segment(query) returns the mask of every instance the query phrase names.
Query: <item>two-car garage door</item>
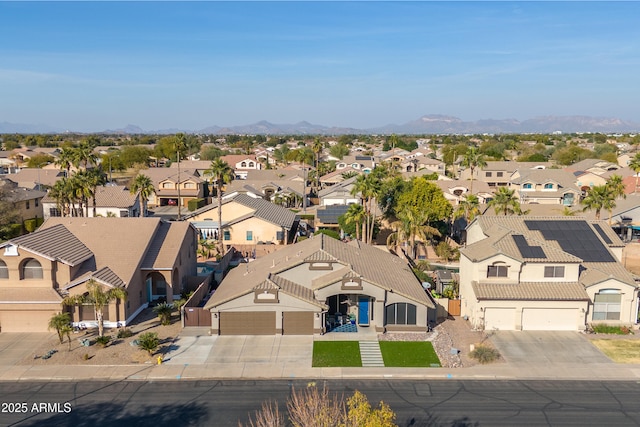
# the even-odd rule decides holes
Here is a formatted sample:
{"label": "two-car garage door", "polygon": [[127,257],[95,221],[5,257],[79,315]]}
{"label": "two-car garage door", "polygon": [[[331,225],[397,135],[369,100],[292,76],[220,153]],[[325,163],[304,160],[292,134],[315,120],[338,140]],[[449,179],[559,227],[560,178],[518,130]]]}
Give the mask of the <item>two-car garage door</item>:
{"label": "two-car garage door", "polygon": [[[220,335],[272,335],[276,334],[276,312],[257,312],[224,312],[220,313]],[[314,312],[308,312],[300,311],[298,312],[286,312],[282,313],[282,333],[285,335],[312,335],[314,332]]]}
{"label": "two-car garage door", "polygon": [[[578,329],[577,309],[573,308],[522,308],[522,330],[555,331],[559,331],[568,330],[573,331]],[[485,310],[485,330],[516,330],[516,308],[491,308],[487,307]]]}

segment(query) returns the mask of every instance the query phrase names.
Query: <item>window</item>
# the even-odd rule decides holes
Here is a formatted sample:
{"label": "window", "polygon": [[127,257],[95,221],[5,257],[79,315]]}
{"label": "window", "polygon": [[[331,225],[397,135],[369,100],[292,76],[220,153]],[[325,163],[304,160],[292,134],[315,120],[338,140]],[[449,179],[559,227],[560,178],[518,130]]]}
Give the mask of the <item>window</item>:
{"label": "window", "polygon": [[503,172],[497,172],[496,175],[498,177],[503,177]]}
{"label": "window", "polygon": [[61,213],[59,209],[57,208],[50,208],[49,211],[51,217],[60,217],[61,215]]}
{"label": "window", "polygon": [[487,177],[492,177],[492,172],[486,172],[485,175]]}
{"label": "window", "polygon": [[596,294],[594,299],[593,320],[620,320],[621,299],[621,295],[618,290],[603,290]]}
{"label": "window", "polygon": [[565,273],[565,267],[563,266],[545,266],[544,271],[544,277],[552,278],[553,277],[564,277]]}
{"label": "window", "polygon": [[29,259],[24,262],[22,269],[22,279],[43,279],[43,273],[41,265],[36,259]]}
{"label": "window", "polygon": [[417,316],[416,315],[416,306],[412,304],[406,303],[397,303],[388,305],[385,310],[386,318],[385,325],[415,325]]}
{"label": "window", "polygon": [[26,202],[26,209],[30,209],[30,202],[28,199]]}
{"label": "window", "polygon": [[162,188],[168,189],[173,188],[175,187],[174,183],[169,182],[165,182],[162,184]]}
{"label": "window", "polygon": [[492,266],[488,266],[487,275],[487,277],[507,277],[508,275],[508,266],[504,265],[490,265]]}
{"label": "window", "polygon": [[249,167],[251,168],[255,167],[255,166],[254,162],[249,162]]}
{"label": "window", "polygon": [[246,167],[247,166],[246,162],[242,161],[244,162],[241,162],[241,167]]}
{"label": "window", "polygon": [[527,183],[523,184],[523,189],[532,189],[532,184],[530,183]]}
{"label": "window", "polygon": [[34,199],[34,206],[37,207],[39,206],[39,201],[38,199]]}
{"label": "window", "polygon": [[253,239],[253,232],[251,231],[246,231],[246,240],[248,241],[252,241]]}
{"label": "window", "polygon": [[195,184],[192,182],[187,182],[184,184],[184,188],[187,189],[195,189]]}
{"label": "window", "polygon": [[223,239],[226,240],[230,240],[230,231],[228,230],[224,230],[223,235]]}
{"label": "window", "polygon": [[9,279],[8,268],[6,264],[3,260],[0,260],[0,279]]}
{"label": "window", "polygon": [[120,210],[119,215],[122,218],[129,217],[129,211],[127,210]]}
{"label": "window", "polygon": [[548,183],[544,185],[544,189],[547,190],[552,190],[554,188],[552,183]]}

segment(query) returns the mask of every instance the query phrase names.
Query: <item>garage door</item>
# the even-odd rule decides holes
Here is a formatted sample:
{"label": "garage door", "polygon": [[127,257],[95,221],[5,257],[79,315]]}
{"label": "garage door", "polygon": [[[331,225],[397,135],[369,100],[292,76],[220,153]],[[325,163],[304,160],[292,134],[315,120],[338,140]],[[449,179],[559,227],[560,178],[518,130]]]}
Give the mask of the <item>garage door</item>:
{"label": "garage door", "polygon": [[314,312],[283,312],[283,335],[312,335],[314,331]]}
{"label": "garage door", "polygon": [[275,323],[275,312],[224,312],[220,314],[220,335],[274,335],[276,331]]}
{"label": "garage door", "polygon": [[515,308],[485,308],[485,330],[515,330]]}
{"label": "garage door", "polygon": [[524,308],[522,316],[522,330],[560,331],[577,330],[577,309],[568,309]]}
{"label": "garage door", "polygon": [[49,321],[52,316],[58,312],[54,311],[26,311],[21,312],[11,311],[2,311],[0,314],[0,330],[3,332],[47,332],[48,330],[47,326]]}

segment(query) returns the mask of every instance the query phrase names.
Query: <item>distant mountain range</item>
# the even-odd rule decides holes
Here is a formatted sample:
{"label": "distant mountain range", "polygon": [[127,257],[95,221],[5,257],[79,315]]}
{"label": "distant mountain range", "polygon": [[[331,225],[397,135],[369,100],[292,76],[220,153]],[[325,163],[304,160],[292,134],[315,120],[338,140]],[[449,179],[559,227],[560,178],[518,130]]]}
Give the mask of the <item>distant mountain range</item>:
{"label": "distant mountain range", "polygon": [[[129,124],[123,128],[93,132],[105,134],[173,134],[179,132],[205,134],[266,134],[273,135],[296,134],[318,134],[331,135],[354,134],[465,134],[490,133],[494,134],[507,133],[547,133],[558,132],[569,133],[580,132],[623,133],[640,131],[640,124],[615,118],[601,118],[585,116],[546,116],[521,121],[514,119],[486,119],[468,122],[452,116],[438,115],[427,115],[401,125],[391,124],[375,128],[361,129],[317,125],[304,121],[293,124],[274,124],[263,120],[253,124],[227,127],[211,126],[197,130],[179,129],[145,130],[138,126]],[[44,125],[14,124],[0,121],[0,133],[50,133],[73,132],[73,130],[66,131]]]}

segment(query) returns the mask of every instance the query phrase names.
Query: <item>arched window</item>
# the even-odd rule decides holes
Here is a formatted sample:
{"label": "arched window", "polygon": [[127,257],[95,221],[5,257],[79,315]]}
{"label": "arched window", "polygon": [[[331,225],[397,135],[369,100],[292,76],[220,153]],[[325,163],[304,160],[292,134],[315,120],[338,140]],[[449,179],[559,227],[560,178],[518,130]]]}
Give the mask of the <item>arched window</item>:
{"label": "arched window", "polygon": [[42,267],[40,262],[32,258],[27,260],[23,263],[22,270],[22,279],[43,279],[43,274]]}
{"label": "arched window", "polygon": [[249,167],[251,168],[255,167],[255,166],[254,162],[249,162]]}
{"label": "arched window", "polygon": [[6,264],[3,260],[0,260],[0,279],[9,279],[8,268]]}
{"label": "arched window", "polygon": [[241,167],[246,167],[247,165],[245,161],[241,162]]}
{"label": "arched window", "polygon": [[549,190],[554,188],[552,183],[548,183],[544,185],[544,189]]}

